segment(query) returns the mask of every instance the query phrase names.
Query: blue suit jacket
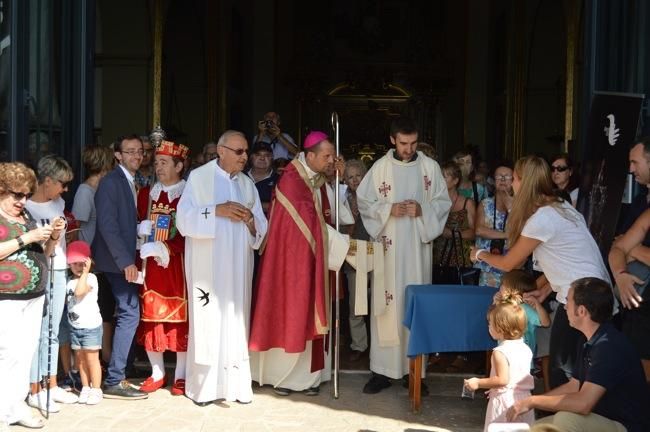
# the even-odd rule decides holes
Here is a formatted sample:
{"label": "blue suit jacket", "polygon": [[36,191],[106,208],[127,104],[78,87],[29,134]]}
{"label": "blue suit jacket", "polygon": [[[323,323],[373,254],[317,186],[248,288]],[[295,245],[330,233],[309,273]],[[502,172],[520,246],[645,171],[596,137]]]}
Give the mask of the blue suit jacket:
{"label": "blue suit jacket", "polygon": [[117,273],[122,273],[125,268],[135,263],[136,253],[137,225],[137,214],[134,199],[129,182],[121,167],[117,166],[114,170],[101,179],[94,198],[97,217],[97,230],[92,246],[93,256],[97,271]]}

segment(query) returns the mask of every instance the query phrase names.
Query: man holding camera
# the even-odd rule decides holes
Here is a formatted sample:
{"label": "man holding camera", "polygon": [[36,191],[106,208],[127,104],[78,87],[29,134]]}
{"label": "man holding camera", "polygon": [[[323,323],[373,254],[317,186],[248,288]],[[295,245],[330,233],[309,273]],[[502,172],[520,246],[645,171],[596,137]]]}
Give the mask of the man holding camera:
{"label": "man holding camera", "polygon": [[264,116],[258,123],[258,134],[254,137],[253,142],[255,144],[262,142],[269,144],[272,148],[274,160],[282,158],[291,159],[298,153],[298,148],[291,137],[287,134],[282,132],[280,128],[280,115],[274,112],[267,112]]}

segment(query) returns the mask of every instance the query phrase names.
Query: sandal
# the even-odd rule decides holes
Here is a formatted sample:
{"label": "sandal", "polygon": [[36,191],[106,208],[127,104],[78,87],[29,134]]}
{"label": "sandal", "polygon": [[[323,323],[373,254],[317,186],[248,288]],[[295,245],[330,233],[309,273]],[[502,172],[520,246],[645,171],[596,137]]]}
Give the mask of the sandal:
{"label": "sandal", "polygon": [[32,429],[39,429],[44,427],[45,423],[43,419],[31,416],[20,420],[15,423],[17,424],[24,427]]}

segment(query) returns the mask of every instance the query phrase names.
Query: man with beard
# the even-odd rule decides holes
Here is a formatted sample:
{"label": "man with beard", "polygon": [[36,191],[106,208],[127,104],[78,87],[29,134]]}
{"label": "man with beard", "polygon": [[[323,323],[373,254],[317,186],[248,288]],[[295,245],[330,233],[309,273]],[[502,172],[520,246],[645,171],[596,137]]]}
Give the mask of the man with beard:
{"label": "man with beard", "polygon": [[389,378],[398,379],[408,375],[409,365],[406,353],[408,342],[408,332],[402,324],[403,318],[406,286],[410,284],[426,284],[432,282],[432,241],[442,233],[451,205],[443,175],[438,163],[417,151],[418,133],[415,123],[410,119],[401,117],[392,122],[390,140],[395,147],[375,163],[363,179],[357,190],[357,204],[364,225],[371,238],[384,244],[385,306],[382,301],[382,310],[377,310],[378,301],[372,301],[371,316],[370,370],[374,373],[362,392],[370,394],[377,393],[391,385]]}

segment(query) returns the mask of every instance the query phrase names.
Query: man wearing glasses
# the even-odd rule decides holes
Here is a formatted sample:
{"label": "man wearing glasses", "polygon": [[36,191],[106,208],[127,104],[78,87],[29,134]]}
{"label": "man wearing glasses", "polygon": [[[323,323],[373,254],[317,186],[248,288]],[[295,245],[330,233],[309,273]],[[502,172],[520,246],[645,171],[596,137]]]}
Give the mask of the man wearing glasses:
{"label": "man wearing glasses", "polygon": [[92,246],[97,270],[103,272],[110,283],[116,303],[117,316],[111,357],[103,389],[105,398],[132,399],[145,399],[148,395],[133,388],[125,379],[125,369],[130,348],[140,319],[139,300],[138,270],[135,264],[136,254],[137,226],[135,175],[142,162],[144,153],[142,141],[137,134],[117,138],[114,156],[120,163],[101,180],[94,198],[97,212],[97,230]]}
{"label": "man wearing glasses", "polygon": [[248,350],[248,335],[254,250],[259,248],[267,230],[267,223],[255,184],[243,171],[248,159],[248,144],[242,132],[228,130],[217,141],[218,158],[216,162],[204,164],[191,172],[177,207],[177,228],[185,238],[185,268],[189,310],[189,338],[188,343],[185,394],[199,406],[208,405],[218,399],[250,404],[253,395]]}

